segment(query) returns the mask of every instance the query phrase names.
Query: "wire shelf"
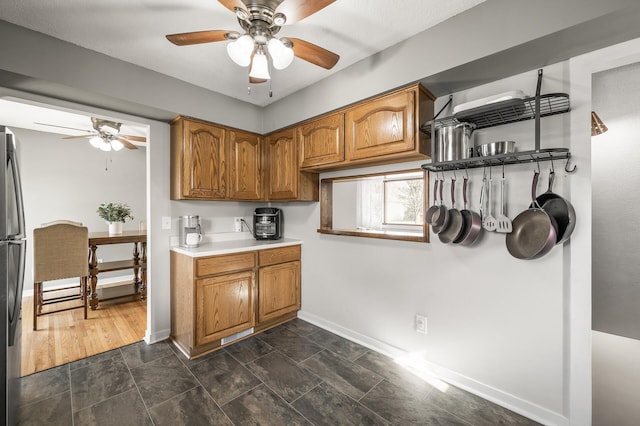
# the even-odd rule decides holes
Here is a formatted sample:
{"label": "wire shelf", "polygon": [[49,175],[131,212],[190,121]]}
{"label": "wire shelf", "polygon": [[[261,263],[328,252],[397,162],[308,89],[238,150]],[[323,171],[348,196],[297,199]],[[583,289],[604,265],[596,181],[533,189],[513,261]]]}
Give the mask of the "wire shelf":
{"label": "wire shelf", "polygon": [[[496,103],[485,105],[468,110],[462,111],[451,116],[425,122],[420,126],[420,130],[431,137],[432,126],[440,127],[463,122],[469,122],[475,124],[477,129],[479,129],[533,119],[535,118],[535,97],[529,97],[521,99],[512,99]],[[564,93],[553,93],[549,94],[540,95],[540,117],[544,117],[569,112],[570,108],[569,95]]]}
{"label": "wire shelf", "polygon": [[[437,172],[484,167],[499,166],[503,165],[527,163],[555,160],[565,160],[569,161],[571,154],[567,148],[552,148],[550,149],[542,149],[538,151],[526,151],[482,157],[473,157],[466,159],[444,162],[423,164],[421,168],[428,171]],[[573,171],[566,168],[568,164],[564,168],[569,172]]]}

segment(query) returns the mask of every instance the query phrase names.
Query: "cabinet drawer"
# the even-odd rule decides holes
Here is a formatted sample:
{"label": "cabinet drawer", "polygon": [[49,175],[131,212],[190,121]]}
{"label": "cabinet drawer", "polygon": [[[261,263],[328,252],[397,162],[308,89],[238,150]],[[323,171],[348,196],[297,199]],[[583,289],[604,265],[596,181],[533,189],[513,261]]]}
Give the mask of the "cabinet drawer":
{"label": "cabinet drawer", "polygon": [[259,265],[262,266],[276,264],[291,261],[300,260],[300,256],[301,250],[299,245],[298,245],[275,249],[263,250],[259,251]]}
{"label": "cabinet drawer", "polygon": [[196,260],[196,276],[204,276],[243,270],[250,269],[255,266],[255,257],[254,252],[244,252],[246,253],[241,253],[203,258]]}

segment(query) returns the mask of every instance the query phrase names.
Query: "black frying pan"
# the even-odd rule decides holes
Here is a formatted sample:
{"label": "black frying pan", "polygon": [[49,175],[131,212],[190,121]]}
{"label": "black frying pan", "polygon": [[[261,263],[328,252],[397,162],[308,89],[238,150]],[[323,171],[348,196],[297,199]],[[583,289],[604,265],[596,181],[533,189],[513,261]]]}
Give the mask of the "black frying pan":
{"label": "black frying pan", "polygon": [[539,258],[547,254],[557,242],[557,225],[555,219],[539,206],[536,199],[536,189],[540,172],[536,171],[533,179],[531,193],[534,207],[523,211],[512,222],[513,228],[512,232],[506,235],[506,245],[509,252],[514,257],[527,260]]}
{"label": "black frying pan", "polygon": [[[552,191],[556,173],[552,170],[549,175],[548,190],[536,198],[537,204],[556,220],[557,228],[557,244],[563,243],[569,239],[575,227],[576,219],[575,209],[569,201]],[[534,206],[533,202],[530,207]]]}

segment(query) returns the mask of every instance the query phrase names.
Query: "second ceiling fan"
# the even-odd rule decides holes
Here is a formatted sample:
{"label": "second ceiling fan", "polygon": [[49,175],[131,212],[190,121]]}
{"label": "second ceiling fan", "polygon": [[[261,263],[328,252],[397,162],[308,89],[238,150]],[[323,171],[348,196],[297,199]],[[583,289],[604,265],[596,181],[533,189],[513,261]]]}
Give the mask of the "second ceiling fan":
{"label": "second ceiling fan", "polygon": [[326,69],[331,69],[339,61],[339,55],[307,41],[295,38],[280,38],[275,37],[283,25],[298,22],[331,4],[336,0],[218,0],[221,4],[235,14],[244,34],[235,31],[219,30],[200,31],[167,35],[169,41],[179,46],[225,41],[231,41],[227,46],[227,51],[232,60],[242,67],[250,67],[249,76],[250,83],[263,83],[269,80],[269,57],[274,68],[280,70],[290,65],[294,56]]}

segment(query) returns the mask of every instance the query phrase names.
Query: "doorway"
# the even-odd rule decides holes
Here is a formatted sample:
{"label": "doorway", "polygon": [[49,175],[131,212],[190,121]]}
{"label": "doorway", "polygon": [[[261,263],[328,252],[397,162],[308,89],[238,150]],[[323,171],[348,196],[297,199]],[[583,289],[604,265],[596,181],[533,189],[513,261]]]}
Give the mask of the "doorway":
{"label": "doorway", "polygon": [[[637,396],[640,392],[640,266],[637,260],[640,254],[640,245],[636,240],[640,224],[635,218],[636,207],[640,202],[640,196],[636,188],[640,178],[640,170],[636,167],[640,160],[637,137],[640,127],[640,63],[634,63],[592,74],[592,107],[608,128],[607,132],[591,138],[592,162],[592,300],[593,357],[592,362],[593,412],[592,425],[637,425],[640,418],[640,408],[637,403]],[[617,218],[612,221],[611,213]]]}
{"label": "doorway", "polygon": [[[106,223],[97,215],[96,208],[103,202],[124,202],[132,209],[134,220],[126,223],[124,228],[134,230],[147,225],[147,150],[143,143],[135,149],[105,152],[91,146],[87,138],[64,139],[67,135],[79,134],[74,129],[91,130],[91,114],[18,99],[4,98],[0,100],[0,108],[6,108],[2,115],[3,123],[12,129],[18,141],[18,156],[21,167],[28,240],[33,236],[33,228],[54,220],[64,219],[79,222],[88,227],[90,233],[107,231]],[[32,251],[28,250],[27,256],[22,320],[23,338],[23,375],[28,374],[141,340],[146,332],[147,301],[120,303],[102,303],[97,311],[89,311],[89,321],[82,320],[82,310],[73,310],[39,317],[37,332],[32,332]],[[117,284],[128,281],[131,271],[119,271],[100,276],[99,294],[105,293],[109,297],[130,292]],[[128,245],[101,246],[99,256],[104,262],[131,257],[132,248]],[[147,125],[123,120],[115,114],[98,117],[122,122],[121,133],[148,137]],[[21,121],[14,115],[18,112],[27,117],[27,121]],[[47,283],[54,286],[58,283]]]}

